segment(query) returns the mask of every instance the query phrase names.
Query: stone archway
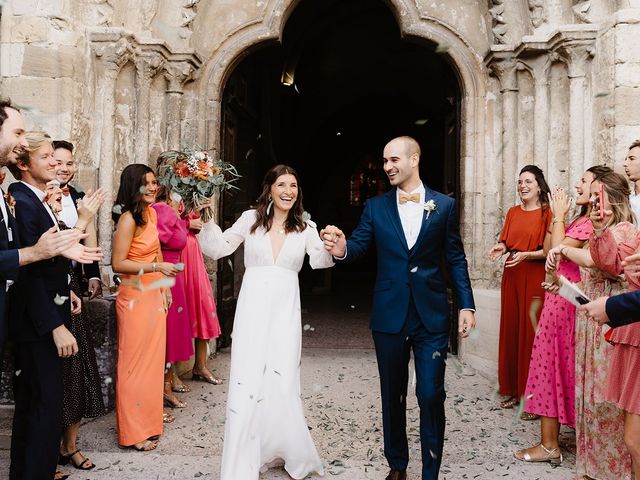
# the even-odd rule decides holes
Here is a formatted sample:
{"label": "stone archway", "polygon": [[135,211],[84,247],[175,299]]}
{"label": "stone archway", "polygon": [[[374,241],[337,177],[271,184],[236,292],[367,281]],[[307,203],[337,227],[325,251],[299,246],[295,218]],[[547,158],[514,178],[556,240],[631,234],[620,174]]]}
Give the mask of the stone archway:
{"label": "stone archway", "polygon": [[[414,3],[404,0],[384,0],[396,19],[403,38],[438,45],[437,51],[444,54],[457,76],[462,94],[460,149],[461,215],[461,230],[470,262],[470,272],[473,278],[479,278],[480,256],[484,250],[483,228],[483,196],[477,194],[482,191],[483,182],[480,174],[484,168],[484,150],[486,73],[481,55],[475,52],[463,35],[445,22],[434,17],[421,14]],[[253,21],[241,26],[231,33],[203,66],[198,94],[201,99],[198,129],[198,138],[202,143],[214,148],[220,149],[221,105],[223,92],[226,81],[236,65],[249,53],[263,45],[281,41],[284,25],[301,0],[272,0],[265,10],[266,14],[261,21]]]}

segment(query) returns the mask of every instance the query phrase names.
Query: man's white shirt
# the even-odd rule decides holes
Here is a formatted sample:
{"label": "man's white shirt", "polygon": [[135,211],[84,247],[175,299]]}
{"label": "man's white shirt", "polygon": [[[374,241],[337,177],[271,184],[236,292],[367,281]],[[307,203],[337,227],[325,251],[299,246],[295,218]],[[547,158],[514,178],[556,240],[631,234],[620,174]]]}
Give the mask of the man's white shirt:
{"label": "man's white shirt", "polygon": [[[421,182],[420,186],[411,192],[404,192],[398,188],[396,192],[396,199],[401,222],[408,248],[410,249],[415,245],[421,228],[424,212],[425,188]],[[408,195],[419,194],[419,202],[408,201],[402,205],[399,200],[401,195]]]}

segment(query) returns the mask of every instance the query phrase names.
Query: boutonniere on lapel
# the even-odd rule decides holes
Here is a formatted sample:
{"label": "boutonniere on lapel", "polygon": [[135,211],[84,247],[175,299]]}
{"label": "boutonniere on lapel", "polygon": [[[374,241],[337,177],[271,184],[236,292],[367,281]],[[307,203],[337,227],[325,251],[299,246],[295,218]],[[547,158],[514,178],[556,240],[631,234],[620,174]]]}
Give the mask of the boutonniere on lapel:
{"label": "boutonniere on lapel", "polygon": [[15,206],[16,202],[12,195],[8,192],[4,194],[4,198],[7,205],[11,214],[11,215],[15,217]]}
{"label": "boutonniere on lapel", "polygon": [[424,203],[423,207],[426,213],[426,219],[429,219],[430,214],[435,211],[437,214],[437,205],[433,199],[430,199],[430,200]]}

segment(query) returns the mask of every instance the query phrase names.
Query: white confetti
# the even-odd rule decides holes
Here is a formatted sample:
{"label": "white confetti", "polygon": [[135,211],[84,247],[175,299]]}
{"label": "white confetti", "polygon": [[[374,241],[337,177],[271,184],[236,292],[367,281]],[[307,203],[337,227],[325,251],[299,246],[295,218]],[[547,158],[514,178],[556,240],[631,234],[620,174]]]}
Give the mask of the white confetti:
{"label": "white confetti", "polygon": [[21,374],[21,370],[20,369],[15,371],[15,376],[19,376]]}
{"label": "white confetti", "polygon": [[54,303],[59,306],[64,304],[69,297],[65,296],[62,296],[58,294],[57,293],[54,299]]}

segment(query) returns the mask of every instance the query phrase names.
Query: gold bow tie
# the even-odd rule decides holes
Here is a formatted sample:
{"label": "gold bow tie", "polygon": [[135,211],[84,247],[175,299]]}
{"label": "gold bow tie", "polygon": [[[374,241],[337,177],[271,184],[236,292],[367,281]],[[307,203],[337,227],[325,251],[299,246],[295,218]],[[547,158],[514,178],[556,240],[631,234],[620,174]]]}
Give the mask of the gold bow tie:
{"label": "gold bow tie", "polygon": [[413,194],[400,194],[399,197],[399,204],[404,204],[410,201],[412,202],[419,203],[420,201],[420,195],[419,193],[415,193]]}

